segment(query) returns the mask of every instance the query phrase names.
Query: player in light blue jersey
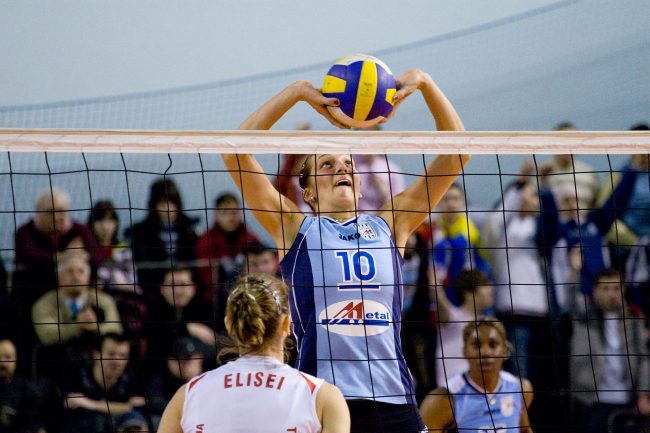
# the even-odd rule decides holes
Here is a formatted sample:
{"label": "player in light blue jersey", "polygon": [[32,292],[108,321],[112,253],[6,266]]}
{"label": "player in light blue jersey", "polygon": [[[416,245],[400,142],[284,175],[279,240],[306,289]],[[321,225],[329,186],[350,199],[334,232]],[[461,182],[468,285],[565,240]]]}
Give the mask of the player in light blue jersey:
{"label": "player in light blue jersey", "polygon": [[469,363],[469,370],[465,373],[448,379],[448,388],[439,388],[431,392],[422,403],[420,410],[423,418],[430,432],[445,432],[455,427],[459,433],[532,433],[528,415],[528,409],[532,403],[533,397],[532,384],[526,379],[516,377],[509,373],[502,371],[502,365],[509,355],[509,346],[504,325],[495,318],[485,316],[466,325],[463,332],[464,354]]}
{"label": "player in light blue jersey", "polygon": [[[401,273],[402,257],[407,239],[424,220],[462,170],[469,155],[440,155],[427,165],[426,173],[405,190],[390,199],[376,216],[357,214],[360,180],[350,155],[312,155],[305,158],[301,175],[304,201],[313,209],[315,216],[305,216],[297,205],[276,191],[253,155],[223,155],[224,161],[248,206],[273,239],[279,251],[283,277],[291,289],[290,300],[293,328],[298,344],[298,369],[336,383],[343,393],[351,410],[353,432],[387,432],[414,433],[425,429],[415,403],[412,379],[402,354],[400,335],[402,290]],[[338,105],[338,99],[325,97],[308,82],[299,81],[284,89],[252,114],[239,128],[245,130],[268,130],[298,101],[305,101],[333,124],[342,128],[325,107]],[[417,90],[422,94],[439,130],[464,130],[463,125],[454,108],[428,74],[412,68],[398,77],[398,90],[394,96],[395,108]]]}

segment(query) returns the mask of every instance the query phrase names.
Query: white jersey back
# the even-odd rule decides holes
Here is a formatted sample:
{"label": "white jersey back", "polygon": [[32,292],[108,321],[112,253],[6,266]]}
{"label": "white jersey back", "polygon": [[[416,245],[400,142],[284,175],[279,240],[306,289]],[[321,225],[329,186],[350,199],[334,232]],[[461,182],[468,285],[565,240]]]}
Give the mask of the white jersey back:
{"label": "white jersey back", "polygon": [[259,432],[270,432],[316,433],[321,431],[321,426],[316,413],[316,395],[324,381],[299,371],[270,357],[248,355],[230,362],[216,369],[190,380],[186,386],[183,413],[181,424],[184,433]]}

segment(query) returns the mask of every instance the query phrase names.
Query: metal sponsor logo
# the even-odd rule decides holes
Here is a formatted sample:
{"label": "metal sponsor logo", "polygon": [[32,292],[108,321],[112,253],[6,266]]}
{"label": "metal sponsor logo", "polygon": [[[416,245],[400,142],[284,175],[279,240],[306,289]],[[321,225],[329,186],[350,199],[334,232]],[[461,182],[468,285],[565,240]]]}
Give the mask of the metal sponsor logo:
{"label": "metal sponsor logo", "polygon": [[342,335],[351,336],[369,336],[381,334],[390,328],[392,318],[389,310],[382,304],[376,301],[355,299],[335,303],[322,310],[319,316],[318,323],[330,332]]}

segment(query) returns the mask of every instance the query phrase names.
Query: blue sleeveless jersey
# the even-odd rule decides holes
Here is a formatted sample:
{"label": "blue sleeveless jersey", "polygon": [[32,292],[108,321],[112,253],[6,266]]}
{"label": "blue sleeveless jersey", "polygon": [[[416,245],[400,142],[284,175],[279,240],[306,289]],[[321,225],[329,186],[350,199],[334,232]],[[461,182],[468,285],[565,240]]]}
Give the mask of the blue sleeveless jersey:
{"label": "blue sleeveless jersey", "polygon": [[469,379],[466,374],[455,376],[448,381],[448,391],[453,398],[454,406],[454,416],[457,428],[459,433],[520,433],[520,419],[524,405],[522,390],[520,379],[507,372],[501,372],[499,384],[495,393],[487,395],[475,387]]}
{"label": "blue sleeveless jersey", "polygon": [[371,399],[394,404],[415,403],[413,383],[402,353],[400,338],[402,291],[401,267],[403,260],[395,245],[387,223],[377,216],[360,215],[344,223],[339,223],[327,217],[306,217],[294,243],[281,264],[283,278],[290,288],[290,306],[294,332],[298,345],[297,368],[336,385],[341,389],[346,399]]}

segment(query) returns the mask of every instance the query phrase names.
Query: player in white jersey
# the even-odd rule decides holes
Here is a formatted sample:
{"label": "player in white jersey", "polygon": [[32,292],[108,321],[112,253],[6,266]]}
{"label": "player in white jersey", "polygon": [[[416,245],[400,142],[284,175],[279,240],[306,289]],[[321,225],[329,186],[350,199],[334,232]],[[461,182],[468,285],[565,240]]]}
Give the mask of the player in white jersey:
{"label": "player in white jersey", "polygon": [[430,393],[422,403],[420,410],[423,418],[431,432],[445,432],[455,427],[459,433],[533,433],[527,413],[533,399],[533,387],[527,379],[516,377],[509,373],[502,371],[502,364],[508,357],[510,344],[507,339],[504,325],[494,317],[483,316],[467,324],[463,330],[464,354],[469,364],[469,370],[465,373],[448,379],[448,388],[438,388]]}
{"label": "player in white jersey", "polygon": [[347,406],[340,391],[334,386],[284,364],[284,343],[290,332],[286,284],[276,278],[263,274],[242,275],[235,283],[228,299],[225,322],[227,331],[233,342],[233,346],[224,352],[237,354],[239,358],[211,371],[194,378],[178,390],[168,405],[161,420],[158,433],[246,433],[250,432],[335,433],[348,433],[350,429],[350,418]]}
{"label": "player in white jersey", "polygon": [[[414,433],[425,429],[415,405],[412,379],[405,365],[400,339],[401,311],[401,261],[407,239],[426,218],[469,160],[469,155],[439,155],[426,167],[426,173],[405,190],[390,199],[375,216],[357,215],[360,190],[360,179],[350,155],[314,155],[306,158],[301,173],[304,200],[314,211],[316,217],[306,217],[297,205],[276,190],[253,155],[233,154],[222,157],[249,208],[274,240],[282,260],[283,279],[291,285],[292,320],[298,345],[298,369],[329,378],[342,390],[351,410],[353,432],[387,432]],[[308,103],[335,126],[342,127],[329,113],[326,107],[339,105],[337,98],[327,98],[305,80],[290,85],[259,108],[239,128],[243,130],[269,130],[292,106],[301,101]],[[451,104],[429,75],[419,69],[410,69],[397,78],[398,90],[394,96],[395,110],[408,96],[420,90],[439,130],[464,130],[462,121]],[[375,273],[370,268],[377,270],[379,281],[371,280]],[[309,266],[299,265],[309,261]]]}

